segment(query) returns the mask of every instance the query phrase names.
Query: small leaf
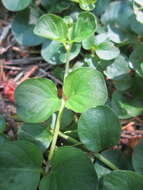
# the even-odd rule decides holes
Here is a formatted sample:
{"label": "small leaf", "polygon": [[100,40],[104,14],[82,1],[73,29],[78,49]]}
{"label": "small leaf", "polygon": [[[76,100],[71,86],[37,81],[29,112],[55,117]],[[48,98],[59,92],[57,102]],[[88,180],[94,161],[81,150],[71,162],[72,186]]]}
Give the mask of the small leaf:
{"label": "small leaf", "polygon": [[43,126],[39,124],[25,124],[21,126],[18,131],[18,136],[20,140],[25,140],[33,143],[37,145],[41,150],[41,151],[45,151],[49,146],[51,142],[52,138],[52,136],[50,132],[49,133],[48,129]]}
{"label": "small leaf", "polygon": [[[44,43],[42,47],[41,54],[42,56],[48,63],[56,65],[54,64],[62,64],[66,62],[67,56],[67,55],[64,45],[56,41],[48,41]],[[80,51],[81,45],[77,43],[73,44],[73,45],[71,49],[70,56],[70,61],[76,57],[79,53]]]}
{"label": "small leaf", "polygon": [[66,24],[62,18],[53,14],[46,14],[42,16],[37,23],[34,29],[34,32],[35,34],[40,36],[46,38],[53,40],[60,41],[60,42],[64,42],[68,39],[67,38],[68,29]]}
{"label": "small leaf", "polygon": [[94,14],[87,12],[81,12],[77,20],[73,25],[71,33],[71,41],[76,42],[80,42],[88,37],[94,33],[96,29],[96,19],[94,15]]}
{"label": "small leaf", "polygon": [[76,112],[83,112],[92,107],[94,107],[100,105],[104,105],[107,99],[107,91],[106,84],[102,75],[99,71],[96,70],[91,68],[83,67],[84,68],[80,68],[70,73],[65,80],[64,87],[64,95],[66,99],[66,107]]}
{"label": "small leaf", "polygon": [[134,97],[128,95],[128,92],[124,93],[119,91],[115,91],[112,96],[112,107],[117,116],[121,119],[127,119],[132,117],[136,117],[137,115],[141,114],[141,113],[143,110],[143,106],[141,102],[138,98]]}
{"label": "small leaf", "polygon": [[25,9],[27,6],[28,8],[28,6],[31,2],[33,0],[2,0],[3,5],[9,10],[12,11],[19,11]]}
{"label": "small leaf", "polygon": [[141,140],[139,144],[135,147],[132,157],[132,163],[135,170],[135,171],[140,173],[143,174],[143,163],[142,165],[143,161],[143,140]]}
{"label": "small leaf", "polygon": [[57,96],[57,90],[55,84],[51,81],[47,79],[41,78],[37,78],[35,79],[29,79],[25,81],[18,86],[15,91],[15,96],[17,112],[20,117],[26,122],[31,123],[37,123],[42,122],[48,119],[54,112],[58,110],[60,105],[60,101]]}
{"label": "small leaf", "polygon": [[143,43],[138,43],[134,48],[133,52],[130,54],[130,61],[133,67],[133,68],[140,77],[143,77],[143,52],[142,54],[143,48]]}
{"label": "small leaf", "polygon": [[120,52],[118,48],[114,46],[112,42],[104,42],[100,44],[96,47],[96,53],[98,56],[100,58],[104,60],[111,60],[115,58],[119,55]]}
{"label": "small leaf", "polygon": [[97,185],[97,176],[92,164],[90,160],[86,155],[85,153],[78,149],[71,147],[61,147],[56,150],[52,160],[51,161],[52,166],[53,166],[49,174],[42,179],[40,186],[40,190],[67,190],[85,190],[89,189],[91,190],[95,190]]}
{"label": "small leaf", "polygon": [[117,80],[121,79],[126,76],[128,75],[129,71],[129,62],[127,58],[128,57],[126,57],[122,55],[119,56],[115,59],[111,65],[107,66],[106,71],[105,69],[104,74],[110,79]]}
{"label": "small leaf", "polygon": [[42,171],[41,167],[42,163],[42,155],[35,145],[32,144],[24,141],[15,141],[17,142],[12,142],[0,144],[0,189],[7,190],[10,188],[12,190],[24,190],[22,189],[30,190],[36,190],[39,183],[40,178],[40,174]]}
{"label": "small leaf", "polygon": [[81,141],[88,149],[95,152],[99,152],[105,149],[117,144],[119,140],[120,136],[120,131],[121,129],[119,121],[117,117],[111,109],[105,106],[101,106],[94,108],[90,109],[83,113],[82,114],[78,122],[78,134]]}
{"label": "small leaf", "polygon": [[103,177],[101,181],[101,183],[99,187],[99,189],[106,190],[132,190],[130,189],[137,190],[141,190],[143,187],[143,176],[135,173],[136,172],[129,171],[117,170],[119,171],[114,171],[109,174],[108,174],[104,176]]}
{"label": "small leaf", "polygon": [[3,118],[0,114],[0,134],[3,133],[6,127],[6,123],[4,117]]}

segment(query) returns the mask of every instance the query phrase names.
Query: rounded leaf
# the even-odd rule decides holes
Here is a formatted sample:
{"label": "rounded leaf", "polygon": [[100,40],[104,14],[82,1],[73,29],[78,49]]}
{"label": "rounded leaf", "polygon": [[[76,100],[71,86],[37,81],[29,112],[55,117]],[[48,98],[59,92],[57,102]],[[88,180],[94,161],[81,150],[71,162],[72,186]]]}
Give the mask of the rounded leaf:
{"label": "rounded leaf", "polygon": [[55,84],[51,81],[47,79],[41,78],[37,78],[35,79],[29,79],[25,81],[18,86],[15,91],[15,99],[16,103],[17,113],[25,122],[32,123],[37,123],[42,122],[48,119],[53,113],[59,109],[60,105],[60,101],[57,96],[57,90]]}
{"label": "rounded leaf", "polygon": [[53,14],[46,14],[42,16],[37,23],[34,29],[34,32],[35,34],[40,36],[46,38],[53,40],[59,41],[61,42],[65,42],[67,38],[68,29],[66,24],[62,18]]}
{"label": "rounded leaf", "polygon": [[107,99],[107,90],[105,81],[101,73],[98,71],[94,69],[86,67],[81,68],[77,69],[76,70],[72,72],[66,77],[64,85],[64,94],[66,101],[66,107],[76,112],[83,112],[92,107],[94,107],[100,105],[104,105]]}
{"label": "rounded leaf", "polygon": [[143,43],[140,43],[135,46],[133,51],[130,56],[130,61],[133,67],[133,68],[140,77],[143,77],[143,52],[142,54],[143,48]]}
{"label": "rounded leaf", "polygon": [[[56,65],[54,64],[62,64],[66,62],[67,57],[67,53],[63,44],[56,41],[48,41],[44,43],[42,47],[41,54],[42,56],[48,63]],[[70,61],[76,57],[79,53],[80,51],[81,45],[77,43],[73,44],[73,45],[71,49],[70,56]]]}
{"label": "rounded leaf", "polygon": [[97,176],[93,166],[90,160],[85,153],[78,149],[71,147],[61,147],[57,149],[56,149],[55,153],[51,161],[52,166],[53,166],[49,174],[42,179],[40,186],[40,190],[67,190],[78,190],[80,189],[85,190],[89,189],[91,190],[95,190],[97,185]]}
{"label": "rounded leaf", "polygon": [[139,144],[135,147],[132,157],[132,163],[135,170],[136,171],[142,174],[143,174],[143,163],[142,165],[143,161],[143,140],[141,140]]}
{"label": "rounded leaf", "polygon": [[98,106],[98,107],[90,109],[83,113],[82,114],[78,122],[78,134],[81,141],[88,149],[95,152],[99,152],[105,149],[113,146],[117,144],[119,140],[120,136],[120,131],[121,129],[119,121],[117,117],[111,109],[105,106]]}
{"label": "rounded leaf", "polygon": [[89,12],[81,12],[79,15],[78,19],[77,20],[73,25],[71,33],[71,38],[70,40],[74,42],[80,42],[88,37],[94,33],[96,29],[96,19],[94,15],[95,14],[93,14]]}
{"label": "rounded leaf", "polygon": [[134,97],[128,95],[129,92],[125,93],[124,93],[120,91],[115,91],[112,96],[112,103],[111,101],[112,107],[117,116],[121,119],[127,119],[132,117],[136,117],[137,115],[141,114],[141,113],[143,110],[143,106],[141,102],[138,98]]}
{"label": "rounded leaf", "polygon": [[[23,11],[17,13],[12,24],[12,32],[15,38],[18,43],[23,45],[26,46],[36,46],[40,44],[44,41],[44,39],[35,35],[33,32],[34,26],[34,22],[32,25],[30,22],[30,18],[31,16],[34,17],[32,14],[32,11],[29,9],[27,9]],[[36,19],[35,17],[34,19]]]}
{"label": "rounded leaf", "polygon": [[137,190],[141,190],[143,187],[143,176],[135,173],[136,172],[128,171],[124,171],[120,170],[118,171],[114,171],[109,174],[108,174],[104,176],[103,177],[101,182],[100,189],[105,190],[132,190],[130,189]]}
{"label": "rounded leaf", "polygon": [[25,9],[27,6],[28,8],[28,6],[31,2],[33,0],[2,0],[3,5],[9,10],[12,11],[19,11]]}
{"label": "rounded leaf", "polygon": [[39,147],[41,151],[45,151],[49,146],[51,142],[52,138],[52,136],[50,132],[49,132],[47,128],[39,124],[23,124],[18,130],[18,138],[21,140],[25,140],[31,142],[35,144]]}
{"label": "rounded leaf", "polygon": [[0,144],[0,188],[4,190],[8,190],[9,188],[12,190],[17,190],[15,189],[22,190],[24,189],[29,190],[35,190],[37,187],[39,183],[40,177],[40,175],[42,171],[41,167],[42,163],[42,155],[41,153],[36,146],[32,144],[25,141],[15,141],[17,142],[12,142],[4,143]]}

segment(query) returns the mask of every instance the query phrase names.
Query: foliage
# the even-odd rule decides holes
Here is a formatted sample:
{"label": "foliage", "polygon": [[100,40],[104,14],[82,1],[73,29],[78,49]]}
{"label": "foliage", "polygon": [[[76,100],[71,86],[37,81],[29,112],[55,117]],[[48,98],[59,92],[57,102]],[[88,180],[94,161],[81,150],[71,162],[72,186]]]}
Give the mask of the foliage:
{"label": "foliage", "polygon": [[129,190],[134,189],[139,190],[143,189],[143,140],[138,144],[133,151],[113,150],[113,146],[118,145],[120,139],[121,127],[120,121],[140,115],[143,111],[143,96],[142,92],[143,86],[143,10],[143,4],[141,0],[60,0],[41,0],[40,2],[28,0],[2,0],[3,5],[10,11],[17,12],[12,24],[12,32],[17,42],[22,45],[27,46],[41,46],[41,55],[47,63],[52,65],[52,71],[56,77],[63,81],[62,92],[59,97],[59,86],[49,79],[41,78],[35,78],[29,79],[21,83],[15,90],[15,103],[19,119],[22,123],[18,130],[17,134],[18,140],[11,142],[5,135],[6,123],[4,118],[0,115],[0,189],[7,190],[24,190],[35,190],[38,188],[41,190],[75,190],[79,189],[88,190]]}

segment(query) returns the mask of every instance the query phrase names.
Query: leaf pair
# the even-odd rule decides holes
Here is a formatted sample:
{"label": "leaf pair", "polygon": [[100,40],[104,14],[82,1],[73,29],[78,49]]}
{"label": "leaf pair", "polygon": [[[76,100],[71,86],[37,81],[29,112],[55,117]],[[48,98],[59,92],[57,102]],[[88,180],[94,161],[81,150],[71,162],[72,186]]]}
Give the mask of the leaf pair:
{"label": "leaf pair", "polygon": [[76,22],[69,28],[65,21],[60,17],[53,14],[47,14],[42,16],[39,20],[34,30],[34,33],[42,37],[58,41],[63,43],[70,42],[70,43],[75,42],[80,42],[95,32],[96,26],[96,21],[95,16],[91,13],[87,12],[83,12],[81,13],[80,13]]}
{"label": "leaf pair", "polygon": [[87,38],[88,39],[83,40],[82,45],[84,49],[88,50],[92,50],[92,52],[95,52],[100,59],[107,60],[111,60],[115,58],[119,55],[120,52],[118,48],[113,45],[113,43],[108,41],[103,34],[101,34],[96,36],[92,35]]}
{"label": "leaf pair", "polygon": [[[41,78],[31,79],[27,80],[17,87],[15,94],[16,105],[18,114],[25,122],[34,123],[42,122],[48,119],[54,112],[58,111],[61,103],[61,100],[57,96],[57,90],[55,84],[49,80]],[[70,109],[76,112],[80,112],[81,113],[92,107],[100,105],[104,105],[107,99],[107,90],[105,82],[103,77],[101,73],[94,69],[83,67],[72,72],[66,77],[63,89],[65,100],[65,106]]]}

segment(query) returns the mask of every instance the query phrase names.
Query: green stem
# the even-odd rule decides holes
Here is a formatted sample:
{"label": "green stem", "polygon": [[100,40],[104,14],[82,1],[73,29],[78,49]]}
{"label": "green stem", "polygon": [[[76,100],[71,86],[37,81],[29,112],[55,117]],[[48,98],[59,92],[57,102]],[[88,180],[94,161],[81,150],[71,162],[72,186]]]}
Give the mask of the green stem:
{"label": "green stem", "polygon": [[60,123],[62,118],[62,114],[64,109],[65,103],[66,102],[62,99],[61,107],[59,111],[56,123],[55,127],[54,132],[52,143],[50,149],[48,160],[51,160],[52,156],[53,156],[56,145],[56,143],[57,141],[60,128]]}
{"label": "green stem", "polygon": [[[112,169],[113,170],[119,170],[119,168],[118,168],[111,162],[99,153],[91,153],[91,154],[103,163],[108,167]],[[59,131],[59,136],[66,140],[70,142],[78,145],[79,144],[81,143],[77,140]],[[81,148],[84,150],[89,152],[86,148],[82,146]]]}
{"label": "green stem", "polygon": [[[50,149],[48,159],[50,161],[52,159],[56,145],[59,133],[61,122],[63,111],[65,106],[65,102],[64,97],[63,95],[61,101],[61,106],[59,111],[58,114],[55,126],[53,137]],[[71,47],[70,45],[66,45],[65,48],[67,52],[67,59],[65,68],[64,81],[69,72],[69,67],[70,57],[70,53]]]}

